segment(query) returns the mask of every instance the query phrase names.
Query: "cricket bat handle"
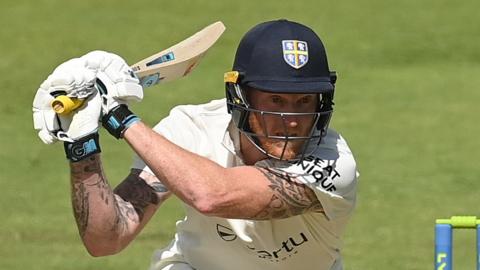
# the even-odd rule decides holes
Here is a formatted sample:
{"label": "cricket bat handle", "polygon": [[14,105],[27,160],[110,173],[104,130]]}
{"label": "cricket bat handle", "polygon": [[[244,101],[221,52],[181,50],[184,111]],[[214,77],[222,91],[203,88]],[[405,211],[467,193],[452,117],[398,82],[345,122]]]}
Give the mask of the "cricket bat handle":
{"label": "cricket bat handle", "polygon": [[60,115],[66,115],[70,113],[81,106],[82,105],[84,101],[83,99],[73,98],[63,95],[62,95],[55,97],[55,99],[51,102],[51,106],[55,112],[56,113]]}

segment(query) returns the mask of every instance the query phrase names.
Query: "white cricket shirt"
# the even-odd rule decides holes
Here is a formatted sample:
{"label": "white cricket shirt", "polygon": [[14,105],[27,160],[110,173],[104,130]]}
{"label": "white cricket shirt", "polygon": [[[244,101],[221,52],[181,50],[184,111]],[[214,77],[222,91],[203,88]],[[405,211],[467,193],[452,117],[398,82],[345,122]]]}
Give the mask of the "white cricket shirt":
{"label": "white cricket shirt", "polygon": [[[264,160],[256,164],[260,166],[268,166],[296,175],[296,179],[314,190],[326,213],[310,213],[283,219],[260,221],[218,218],[203,215],[184,203],[186,214],[185,219],[177,222],[175,238],[168,247],[157,251],[153,254],[151,269],[159,270],[173,263],[179,262],[188,263],[193,269],[202,270],[314,270],[343,270],[340,251],[342,246],[342,234],[355,206],[357,175],[356,164],[352,154],[344,139],[330,128],[320,146],[301,163],[289,163],[284,161]],[[238,153],[239,145],[239,133],[231,122],[231,118],[227,111],[225,98],[200,105],[182,105],[171,110],[170,115],[161,121],[154,129],[174,143],[190,151],[205,157],[225,167],[231,167],[243,165]],[[136,157],[132,167],[152,172],[140,158]]]}

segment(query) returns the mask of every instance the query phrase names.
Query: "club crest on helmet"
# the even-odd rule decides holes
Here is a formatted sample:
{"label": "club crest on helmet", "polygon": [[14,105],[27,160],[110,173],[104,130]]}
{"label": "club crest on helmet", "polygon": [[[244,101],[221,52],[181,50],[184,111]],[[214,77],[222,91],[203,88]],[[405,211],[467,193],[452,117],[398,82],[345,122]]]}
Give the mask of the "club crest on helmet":
{"label": "club crest on helmet", "polygon": [[294,68],[298,69],[304,66],[308,61],[308,47],[307,42],[303,41],[295,40],[282,40],[283,55],[285,62]]}

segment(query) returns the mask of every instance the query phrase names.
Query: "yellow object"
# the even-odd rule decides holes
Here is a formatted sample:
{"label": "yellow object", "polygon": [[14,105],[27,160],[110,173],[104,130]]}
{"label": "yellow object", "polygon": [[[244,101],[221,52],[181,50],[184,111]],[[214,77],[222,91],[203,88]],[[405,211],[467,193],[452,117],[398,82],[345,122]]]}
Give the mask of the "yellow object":
{"label": "yellow object", "polygon": [[476,216],[453,216],[449,219],[437,219],[436,222],[438,224],[448,224],[452,225],[453,228],[476,228],[478,224],[479,226],[480,224],[480,220],[479,218],[478,220]]}
{"label": "yellow object", "polygon": [[61,95],[63,96],[58,96],[52,101],[51,105],[54,111],[58,114],[63,115],[68,114],[73,111],[79,107],[83,104],[83,99],[73,98],[67,97],[69,96],[65,96]]}
{"label": "yellow object", "polygon": [[224,73],[224,82],[237,83],[239,75],[239,72],[237,71],[232,71]]}

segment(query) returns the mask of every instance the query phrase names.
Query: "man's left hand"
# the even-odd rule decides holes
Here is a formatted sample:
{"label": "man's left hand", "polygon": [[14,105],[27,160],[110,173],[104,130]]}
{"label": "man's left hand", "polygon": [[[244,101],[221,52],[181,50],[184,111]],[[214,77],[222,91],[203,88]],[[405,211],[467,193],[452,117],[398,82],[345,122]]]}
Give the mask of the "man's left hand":
{"label": "man's left hand", "polygon": [[[90,134],[97,132],[99,125],[99,119],[101,112],[101,98],[94,86],[96,78],[96,69],[89,66],[80,58],[76,58],[65,62],[55,69],[53,73],[41,84],[35,96],[33,103],[33,112],[34,128],[39,131],[38,134],[43,143],[50,144],[59,140],[71,142]],[[63,95],[85,99],[84,104],[74,112],[64,116],[56,114],[52,108],[51,103],[56,95]]]}

